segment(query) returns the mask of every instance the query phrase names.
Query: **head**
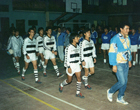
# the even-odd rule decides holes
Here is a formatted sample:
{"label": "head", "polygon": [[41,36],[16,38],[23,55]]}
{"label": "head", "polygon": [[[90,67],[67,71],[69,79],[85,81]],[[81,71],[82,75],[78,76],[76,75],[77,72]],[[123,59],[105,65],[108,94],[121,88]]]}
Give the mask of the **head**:
{"label": "head", "polygon": [[105,33],[108,33],[108,27],[105,27],[104,30]]}
{"label": "head", "polygon": [[41,28],[38,28],[38,31],[39,35],[43,35],[44,34],[44,30],[43,27],[39,27]]}
{"label": "head", "polygon": [[50,27],[46,27],[46,31],[47,35],[51,35],[52,33],[52,28]]}
{"label": "head", "polygon": [[83,33],[84,33],[84,38],[89,38],[91,36],[90,29],[88,28],[86,29],[85,29]]}
{"label": "head", "polygon": [[140,26],[138,26],[138,30],[140,33]]}
{"label": "head", "polygon": [[33,38],[34,34],[34,29],[33,28],[29,28],[28,32],[29,36]]}
{"label": "head", "polygon": [[112,28],[113,27],[109,26],[109,30],[112,30]]}
{"label": "head", "polygon": [[80,32],[79,35],[80,38],[83,37],[83,32]]}
{"label": "head", "polygon": [[71,33],[71,29],[69,28],[67,28],[66,31],[67,34]]}
{"label": "head", "polygon": [[128,35],[129,31],[129,27],[130,28],[128,23],[123,22],[123,23],[120,24],[120,30],[121,34],[125,35],[124,36]]}
{"label": "head", "polygon": [[61,28],[59,27],[58,26],[57,30],[60,34],[61,32]]}
{"label": "head", "polygon": [[117,33],[118,29],[118,26],[115,26],[115,30]]}
{"label": "head", "polygon": [[15,35],[15,30],[12,30],[11,34],[14,35]]}
{"label": "head", "polygon": [[69,40],[71,44],[74,43],[78,43],[79,41],[79,39],[78,34],[74,33],[72,33],[69,38]]}
{"label": "head", "polygon": [[136,32],[136,28],[134,27],[132,27],[132,34],[135,34]]}
{"label": "head", "polygon": [[32,27],[34,30],[35,33],[36,31],[36,26],[32,26]]}
{"label": "head", "polygon": [[11,27],[14,27],[14,23],[13,24],[12,22]]}
{"label": "head", "polygon": [[17,29],[15,32],[15,36],[18,36],[19,35],[19,31]]}
{"label": "head", "polygon": [[53,29],[53,31],[57,31],[57,26],[54,26]]}

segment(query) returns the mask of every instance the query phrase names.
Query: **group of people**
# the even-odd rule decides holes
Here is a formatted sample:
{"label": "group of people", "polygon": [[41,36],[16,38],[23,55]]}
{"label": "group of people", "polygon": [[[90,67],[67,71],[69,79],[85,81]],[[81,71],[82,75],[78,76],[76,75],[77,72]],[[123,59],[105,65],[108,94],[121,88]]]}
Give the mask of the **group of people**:
{"label": "group of people", "polygon": [[[38,28],[38,34],[35,27],[30,28],[28,32],[28,36],[23,40],[21,36],[19,36],[19,30],[13,30],[12,33],[13,34],[9,39],[7,49],[9,53],[11,48],[13,51],[13,60],[15,67],[20,75],[20,68],[19,59],[21,56],[21,48],[23,51],[25,65],[22,70],[21,79],[25,81],[25,73],[27,69],[30,62],[32,62],[34,68],[35,82],[40,84],[42,82],[38,78],[38,65],[40,68],[41,64],[43,68],[43,74],[45,78],[47,76],[46,71],[49,58],[52,61],[54,69],[58,78],[64,76],[64,74],[60,73],[58,67],[56,63],[56,59],[57,53],[62,63],[64,60],[64,65],[66,68],[67,78],[63,82],[59,84],[59,91],[62,92],[64,87],[72,81],[72,76],[75,74],[77,78],[77,86],[76,97],[84,98],[80,91],[81,86],[81,82],[84,82],[85,88],[91,90],[91,86],[88,83],[88,77],[94,74],[94,63],[96,63],[96,47],[95,49],[96,44],[102,45],[99,48],[99,54],[102,48],[104,55],[104,63],[106,63],[106,51],[109,52],[109,63],[113,66],[112,69],[116,74],[118,81],[112,88],[107,90],[107,97],[110,102],[114,101],[113,100],[113,94],[119,89],[118,99],[117,97],[117,102],[124,104],[129,104],[123,98],[127,83],[128,70],[131,65],[131,51],[134,50],[135,46],[130,50],[131,45],[137,45],[138,41],[138,38],[135,30],[132,29],[132,34],[129,39],[128,35],[129,33],[129,25],[125,23],[121,23],[120,30],[115,26],[115,31],[112,31],[110,27],[105,27],[103,32],[100,26],[96,32],[94,24],[91,29],[86,28],[78,31],[77,33],[71,33],[71,28],[66,28],[65,32],[60,26],[55,30],[50,27],[46,27],[46,31],[42,27]],[[81,77],[81,71],[83,67],[85,74]],[[140,28],[139,30],[137,33],[140,33]],[[133,40],[137,40],[137,41],[132,42]],[[38,58],[40,59],[38,64]]]}

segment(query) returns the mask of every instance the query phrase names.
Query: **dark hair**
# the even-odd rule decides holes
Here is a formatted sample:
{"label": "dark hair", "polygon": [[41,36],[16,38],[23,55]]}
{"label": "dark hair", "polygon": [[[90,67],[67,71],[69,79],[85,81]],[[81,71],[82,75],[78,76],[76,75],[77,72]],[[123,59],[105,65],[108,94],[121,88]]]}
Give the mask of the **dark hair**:
{"label": "dark hair", "polygon": [[38,33],[41,31],[39,30],[43,30],[44,32],[44,28],[43,27],[39,27],[38,29]]}
{"label": "dark hair", "polygon": [[84,33],[81,31],[80,30],[79,35]]}
{"label": "dark hair", "polygon": [[[84,34],[89,31],[91,30],[88,28],[87,28],[83,31],[83,35]],[[83,37],[85,38],[85,34]]]}
{"label": "dark hair", "polygon": [[103,28],[108,30],[110,29],[106,26]]}
{"label": "dark hair", "polygon": [[29,33],[32,29],[34,32],[34,29],[33,28],[29,28],[28,31]]}
{"label": "dark hair", "polygon": [[136,32],[136,29],[137,31],[136,26],[132,26],[133,27],[130,29],[134,29]]}
{"label": "dark hair", "polygon": [[68,30],[71,34],[71,28],[68,27],[66,30]]}
{"label": "dark hair", "polygon": [[49,25],[47,28],[46,26],[46,31],[50,30],[49,29],[53,30],[52,29]]}
{"label": "dark hair", "polygon": [[79,35],[76,33],[72,33],[69,38],[69,42],[72,43],[73,43],[73,39],[77,36]]}
{"label": "dark hair", "polygon": [[57,29],[57,26],[53,26],[52,30],[53,28],[53,30]]}
{"label": "dark hair", "polygon": [[17,29],[13,30],[16,32],[19,32],[19,30]]}
{"label": "dark hair", "polygon": [[126,26],[130,26],[128,22],[121,22],[120,24],[120,28],[122,28],[122,29]]}
{"label": "dark hair", "polygon": [[60,28],[61,29],[60,25],[59,27],[58,25],[57,29]]}
{"label": "dark hair", "polygon": [[93,23],[91,27],[94,27],[95,29],[95,25]]}
{"label": "dark hair", "polygon": [[32,27],[33,29],[37,27],[33,25]]}

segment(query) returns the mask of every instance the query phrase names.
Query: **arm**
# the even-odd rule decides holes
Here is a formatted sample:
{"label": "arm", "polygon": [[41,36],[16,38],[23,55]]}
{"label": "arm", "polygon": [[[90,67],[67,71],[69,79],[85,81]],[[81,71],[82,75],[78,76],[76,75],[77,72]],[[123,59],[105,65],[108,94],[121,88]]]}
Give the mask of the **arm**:
{"label": "arm", "polygon": [[27,39],[25,39],[23,45],[23,54],[26,55],[27,55],[26,49],[27,43]]}
{"label": "arm", "polygon": [[65,61],[64,66],[69,68],[70,66],[69,60],[70,58],[70,52],[69,47],[66,47],[65,52]]}
{"label": "arm", "polygon": [[38,43],[38,36],[36,39],[36,52],[39,52]]}
{"label": "arm", "polygon": [[44,37],[43,40],[43,46],[45,50],[47,49],[51,51],[51,49],[46,45],[47,37]]}
{"label": "arm", "polygon": [[85,62],[84,59],[83,50],[84,46],[83,45],[83,40],[80,44],[80,58],[83,66],[85,66]]}
{"label": "arm", "polygon": [[12,45],[12,40],[11,42],[12,38],[9,38],[7,48],[8,51],[10,49]]}

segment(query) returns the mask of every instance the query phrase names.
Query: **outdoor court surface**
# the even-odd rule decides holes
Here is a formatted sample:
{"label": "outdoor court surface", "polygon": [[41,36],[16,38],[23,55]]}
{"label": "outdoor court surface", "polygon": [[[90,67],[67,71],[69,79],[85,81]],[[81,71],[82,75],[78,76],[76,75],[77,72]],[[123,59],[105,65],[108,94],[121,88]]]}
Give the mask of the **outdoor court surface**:
{"label": "outdoor court surface", "polygon": [[[106,97],[106,93],[107,89],[111,87],[112,85],[116,83],[117,80],[115,76],[112,72],[111,69],[108,64],[103,64],[102,54],[98,55],[97,62],[95,66],[95,74],[89,77],[89,84],[92,88],[92,90],[89,90],[85,89],[83,83],[81,89],[81,93],[86,97],[83,99],[76,97],[75,98],[76,88],[76,80],[75,76],[73,76],[73,80],[71,84],[65,86],[62,93],[60,93],[58,89],[59,87],[59,83],[66,79],[66,73],[62,63],[57,59],[57,63],[59,67],[60,72],[65,74],[65,76],[61,78],[58,79],[55,72],[52,67],[51,63],[48,64],[47,77],[43,77],[42,73],[42,69],[39,69],[39,77],[42,82],[42,84],[36,84],[34,80],[34,77],[32,65],[30,64],[25,76],[25,81],[22,81],[20,76],[18,75],[17,74],[15,69],[12,63],[12,60],[10,56],[9,56],[5,53],[4,53],[0,55],[0,62],[1,60],[0,69],[0,110],[140,110],[140,75],[140,66],[137,65],[135,68],[133,68],[129,71],[128,82],[127,88],[125,94],[125,100],[129,102],[131,104],[127,105],[123,105],[118,103],[116,103],[117,92],[114,94],[112,103],[109,102]],[[21,68],[24,65],[23,58],[21,58]],[[82,71],[82,76],[84,73],[84,71]]]}

